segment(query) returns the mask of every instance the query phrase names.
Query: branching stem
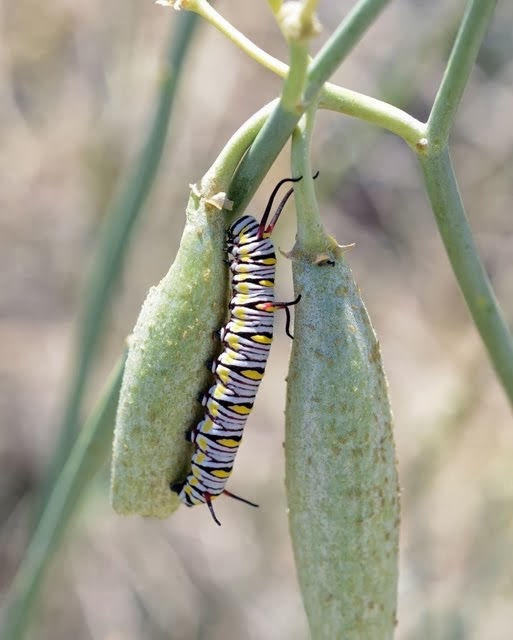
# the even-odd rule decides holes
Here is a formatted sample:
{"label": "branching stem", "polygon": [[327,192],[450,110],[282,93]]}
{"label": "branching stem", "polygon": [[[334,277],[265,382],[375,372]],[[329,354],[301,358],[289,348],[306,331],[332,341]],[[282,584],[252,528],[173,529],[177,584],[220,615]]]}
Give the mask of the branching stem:
{"label": "branching stem", "polygon": [[[355,117],[384,128],[402,137],[410,146],[415,147],[426,134],[426,125],[402,110],[385,102],[345,88],[326,82],[320,91],[319,108],[327,109]],[[286,77],[289,71],[289,66],[271,55],[256,45],[252,41],[239,31],[222,16],[205,0],[196,0],[194,10],[228,38],[250,57],[261,65],[282,78]],[[318,67],[316,73],[319,73]]]}
{"label": "branching stem", "polygon": [[470,0],[460,26],[443,78],[435,99],[428,122],[428,136],[430,144],[436,154],[447,142],[454,117],[475,62],[477,55],[494,10],[497,0]]}

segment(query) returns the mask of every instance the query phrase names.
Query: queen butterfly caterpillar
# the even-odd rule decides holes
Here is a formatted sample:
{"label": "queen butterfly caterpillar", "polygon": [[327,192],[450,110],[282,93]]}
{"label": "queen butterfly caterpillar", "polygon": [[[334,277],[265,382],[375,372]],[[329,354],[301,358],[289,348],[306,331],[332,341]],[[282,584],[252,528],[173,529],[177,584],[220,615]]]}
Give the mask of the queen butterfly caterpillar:
{"label": "queen butterfly caterpillar", "polygon": [[223,349],[212,365],[215,381],[203,398],[202,403],[205,408],[205,416],[187,435],[187,439],[195,445],[191,463],[191,471],[183,482],[171,483],[171,488],[187,507],[206,503],[215,522],[220,525],[211,502],[222,493],[253,506],[257,505],[231,493],[224,487],[231,473],[246,421],[252,409],[257,391],[263,376],[273,337],[274,311],[286,309],[286,333],[291,339],[289,307],[298,303],[301,296],[290,302],[276,302],[274,296],[274,286],[276,255],[270,236],[287,201],[293,192],[291,187],[279,204],[270,222],[268,221],[275,198],[282,184],[302,180],[287,178],[278,183],[272,193],[260,223],[249,215],[242,216],[228,228],[226,239],[227,262],[230,268],[232,296],[229,306],[229,320],[219,333]]}

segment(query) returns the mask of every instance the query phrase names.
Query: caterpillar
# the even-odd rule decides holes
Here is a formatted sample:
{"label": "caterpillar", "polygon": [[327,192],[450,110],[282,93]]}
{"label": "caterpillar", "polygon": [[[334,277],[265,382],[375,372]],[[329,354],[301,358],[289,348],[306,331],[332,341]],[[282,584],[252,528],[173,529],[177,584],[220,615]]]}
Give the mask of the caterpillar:
{"label": "caterpillar", "polygon": [[272,193],[260,222],[248,215],[242,216],[228,228],[226,239],[227,262],[231,273],[231,300],[229,304],[229,321],[218,333],[224,349],[212,364],[215,381],[201,400],[206,412],[203,418],[186,436],[195,446],[191,462],[191,471],[183,482],[173,483],[169,486],[187,507],[206,503],[214,520],[220,526],[212,504],[213,499],[223,494],[256,507],[257,505],[228,491],[225,486],[231,473],[246,421],[252,409],[256,394],[263,376],[273,336],[274,312],[283,308],[286,313],[286,333],[290,338],[290,307],[298,303],[301,296],[290,302],[276,302],[274,296],[274,286],[276,255],[270,236],[287,201],[293,192],[293,187],[289,189],[279,204],[270,222],[268,222],[276,195],[283,184],[301,179],[285,178],[278,183]]}

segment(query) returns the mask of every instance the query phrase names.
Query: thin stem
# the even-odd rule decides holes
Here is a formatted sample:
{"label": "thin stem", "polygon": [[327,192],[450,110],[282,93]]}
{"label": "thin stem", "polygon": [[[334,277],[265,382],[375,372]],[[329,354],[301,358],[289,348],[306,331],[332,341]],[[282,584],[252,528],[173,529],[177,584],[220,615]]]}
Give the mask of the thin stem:
{"label": "thin stem", "polygon": [[496,0],[470,0],[461,24],[440,86],[434,102],[428,122],[429,142],[436,152],[442,148],[447,141],[454,117],[466,86],[484,36],[494,11]]}
{"label": "thin stem", "polygon": [[5,624],[1,637],[5,640],[21,640],[24,636],[31,618],[31,614],[55,551],[69,525],[79,503],[79,499],[88,485],[91,478],[110,455],[113,428],[126,355],[126,351],[116,366],[107,385],[103,396],[92,414],[85,424],[55,484],[8,594],[8,604],[5,614]]}
{"label": "thin stem", "polygon": [[327,82],[320,94],[319,107],[352,116],[390,131],[404,139],[411,147],[416,148],[421,140],[426,137],[426,125],[404,111],[386,102],[331,84]]}
{"label": "thin stem", "polygon": [[297,246],[302,250],[320,251],[326,244],[326,235],[323,228],[316,200],[313,177],[314,172],[311,166],[310,157],[310,143],[315,120],[316,108],[314,103],[298,123],[292,135],[291,158],[292,176],[302,176],[302,180],[294,186],[297,220]]}
{"label": "thin stem", "polygon": [[185,59],[198,19],[194,14],[184,13],[171,32],[164,66],[156,112],[146,142],[136,166],[119,198],[105,219],[105,225],[99,236],[99,245],[93,271],[85,292],[84,311],[80,324],[77,342],[78,348],[73,375],[62,422],[59,441],[42,489],[37,512],[38,517],[76,437],[80,420],[79,415],[87,378],[91,368],[107,311],[109,298],[121,270],[128,243],[157,173],[163,150],[177,87]]}
{"label": "thin stem", "polygon": [[513,338],[509,332],[485,270],[479,258],[465,212],[454,173],[448,150],[446,147],[439,155],[419,155],[419,161],[424,174],[426,186],[441,236],[458,283],[495,369],[512,405],[513,405]]}
{"label": "thin stem", "polygon": [[213,195],[218,192],[222,184],[228,183],[235,172],[238,164],[246,151],[251,145],[262,127],[278,103],[278,99],[275,99],[263,107],[250,118],[234,133],[220,153],[211,167],[202,179],[202,183],[208,186],[208,191],[205,195]]}
{"label": "thin stem", "polygon": [[241,162],[234,176],[229,192],[229,197],[235,204],[231,217],[235,217],[244,210],[256,191],[261,182],[270,169],[280,151],[284,147],[299,119],[299,115],[284,110],[280,102],[278,103]]}
{"label": "thin stem", "polygon": [[309,61],[309,52],[307,44],[302,41],[289,41],[289,55],[291,63],[289,71],[284,81],[281,97],[281,104],[284,110],[292,113],[296,113],[302,110],[303,96],[307,74],[307,70]]}
{"label": "thin stem", "polygon": [[237,212],[244,210],[262,180],[293,131],[301,116],[322,86],[334,69],[334,60],[338,65],[371,25],[385,5],[385,0],[359,0],[355,8],[336,31],[337,37],[332,37],[320,52],[321,60],[320,65],[315,57],[310,67],[309,79],[305,92],[306,100],[300,113],[294,114],[287,111],[279,104],[261,130],[252,146],[242,161],[234,177],[230,190],[230,198],[234,201]]}
{"label": "thin stem", "polygon": [[320,90],[325,81],[332,75],[346,57],[350,53],[390,0],[360,0],[349,13],[315,57],[310,66],[308,87],[306,93],[306,101],[311,100]]}
{"label": "thin stem", "polygon": [[188,8],[204,18],[237,46],[258,63],[279,76],[285,77],[288,71],[288,66],[276,58],[266,52],[256,45],[248,38],[243,33],[239,31],[210,5],[206,0],[195,0]]}

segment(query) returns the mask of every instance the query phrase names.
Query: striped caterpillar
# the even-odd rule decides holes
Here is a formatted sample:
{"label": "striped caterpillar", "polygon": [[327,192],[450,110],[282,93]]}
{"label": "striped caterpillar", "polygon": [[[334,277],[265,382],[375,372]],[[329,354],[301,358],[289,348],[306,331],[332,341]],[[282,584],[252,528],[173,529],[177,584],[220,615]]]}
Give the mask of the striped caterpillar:
{"label": "striped caterpillar", "polygon": [[264,373],[273,335],[274,311],[286,309],[286,333],[290,338],[290,306],[297,304],[301,296],[290,302],[277,302],[274,298],[274,284],[276,260],[275,250],[270,236],[288,199],[293,192],[291,187],[278,206],[270,222],[268,222],[274,200],[281,186],[288,182],[298,182],[301,178],[280,180],[272,193],[260,223],[253,217],[246,215],[235,221],[227,231],[226,248],[231,276],[232,297],[229,306],[229,320],[219,333],[224,350],[212,364],[215,381],[201,401],[205,409],[205,416],[186,436],[195,446],[191,463],[191,471],[183,482],[171,484],[171,488],[187,507],[206,503],[215,522],[220,526],[211,501],[222,493],[253,506],[258,506],[224,489],[231,472],[246,421],[252,409],[257,391]]}

